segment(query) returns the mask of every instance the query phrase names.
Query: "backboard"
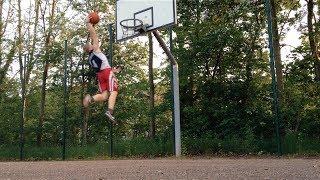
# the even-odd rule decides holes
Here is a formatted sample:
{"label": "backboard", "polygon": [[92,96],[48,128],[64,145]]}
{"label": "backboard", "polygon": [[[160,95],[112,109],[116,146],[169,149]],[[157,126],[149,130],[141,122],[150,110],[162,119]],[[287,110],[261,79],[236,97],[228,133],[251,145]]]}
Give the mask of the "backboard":
{"label": "backboard", "polygon": [[177,20],[176,15],[176,0],[117,0],[116,5],[116,39],[118,42],[132,38],[140,35],[146,32],[158,29],[162,27],[171,25],[176,24]]}

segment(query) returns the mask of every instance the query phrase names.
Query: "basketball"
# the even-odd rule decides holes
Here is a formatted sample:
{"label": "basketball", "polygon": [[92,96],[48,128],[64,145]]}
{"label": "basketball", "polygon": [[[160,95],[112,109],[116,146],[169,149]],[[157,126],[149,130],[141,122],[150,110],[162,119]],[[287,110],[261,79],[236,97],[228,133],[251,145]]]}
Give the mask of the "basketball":
{"label": "basketball", "polygon": [[100,18],[97,12],[91,12],[90,14],[89,12],[90,22],[92,24],[97,24],[99,22]]}

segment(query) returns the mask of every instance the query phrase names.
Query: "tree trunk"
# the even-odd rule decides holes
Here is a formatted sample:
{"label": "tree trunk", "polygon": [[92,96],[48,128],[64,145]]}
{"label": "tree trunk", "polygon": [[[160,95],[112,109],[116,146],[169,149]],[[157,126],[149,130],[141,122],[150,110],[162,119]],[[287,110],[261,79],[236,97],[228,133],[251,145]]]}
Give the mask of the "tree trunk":
{"label": "tree trunk", "polygon": [[277,14],[277,5],[275,4],[275,0],[270,0],[271,8],[272,23],[273,37],[273,44],[272,44],[274,48],[275,60],[276,76],[277,84],[279,95],[279,103],[282,104],[283,96],[283,91],[284,87],[283,82],[283,68],[281,60],[280,43],[280,39],[278,31]]}
{"label": "tree trunk", "polygon": [[18,40],[18,56],[20,71],[19,70],[21,85],[21,107],[21,122],[20,127],[22,130],[20,133],[20,141],[22,145],[24,141],[24,136],[23,129],[24,123],[26,119],[25,116],[26,109],[25,92],[25,84],[24,67],[25,63],[23,63],[22,56],[23,44],[22,37],[23,39],[22,32],[22,25],[21,6],[21,0],[18,0]]}
{"label": "tree trunk", "polygon": [[[18,57],[20,68],[20,78],[22,87],[23,87],[24,80],[23,73],[23,69],[22,52],[23,48],[22,41],[22,28],[21,5],[21,0],[18,0]],[[22,92],[21,93],[23,94],[24,89],[22,88]],[[24,115],[24,110],[25,110],[23,107],[23,112],[22,112]],[[24,99],[22,101],[24,102]],[[23,103],[23,104],[24,105],[25,103]]]}
{"label": "tree trunk", "polygon": [[150,33],[148,33],[149,43],[149,78],[150,94],[149,98],[150,106],[150,136],[153,140],[155,136],[155,119],[154,104],[155,100],[154,99],[155,87],[154,86],[153,67],[153,47],[152,34]]}
{"label": "tree trunk", "polygon": [[[22,19],[21,14],[21,0],[18,0],[18,56],[19,62],[22,66],[22,52],[23,48],[22,35],[22,21],[21,17]],[[21,75],[22,72],[20,72]],[[21,71],[21,69],[19,70]]]}
{"label": "tree trunk", "polygon": [[312,57],[314,62],[314,66],[315,80],[316,82],[320,82],[320,65],[319,58],[316,41],[316,35],[314,29],[313,19],[314,15],[314,4],[313,0],[309,0],[307,5],[308,9],[307,23],[308,25],[308,32],[309,42],[311,50]]}
{"label": "tree trunk", "polygon": [[33,36],[31,48],[29,52],[30,52],[29,57],[30,57],[29,59],[28,66],[26,74],[26,84],[30,83],[29,82],[31,72],[33,69],[34,64],[38,57],[35,58],[34,55],[35,49],[35,45],[37,41],[37,32],[39,17],[39,12],[41,1],[42,0],[35,0],[35,18],[34,23]]}
{"label": "tree trunk", "polygon": [[0,0],[0,67],[2,63],[2,40],[3,32],[2,34],[3,30],[3,24],[2,19],[3,5],[3,0]]}
{"label": "tree trunk", "polygon": [[37,137],[37,145],[40,146],[42,145],[42,129],[45,116],[45,106],[46,86],[46,82],[49,68],[50,64],[49,57],[50,59],[50,46],[51,42],[50,40],[52,32],[52,28],[53,24],[54,16],[56,1],[54,0],[52,0],[51,14],[50,16],[48,34],[46,35],[45,46],[45,57],[44,70],[42,74],[43,75],[42,80],[42,85],[40,110],[39,121]]}

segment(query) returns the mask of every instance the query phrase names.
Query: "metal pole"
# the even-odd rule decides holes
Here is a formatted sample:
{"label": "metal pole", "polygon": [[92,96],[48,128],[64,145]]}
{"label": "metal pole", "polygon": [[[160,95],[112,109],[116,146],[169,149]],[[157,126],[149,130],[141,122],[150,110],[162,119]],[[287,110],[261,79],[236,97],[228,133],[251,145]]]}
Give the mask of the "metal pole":
{"label": "metal pole", "polygon": [[158,31],[156,30],[152,31],[152,32],[158,41],[160,45],[165,52],[169,59],[172,65],[176,65],[177,63],[175,59],[168,48],[167,47],[165,43],[162,39]]}
{"label": "metal pole", "polygon": [[[172,126],[173,132],[176,132],[175,131],[175,123],[174,106],[174,98],[173,91],[174,93],[173,78],[173,67],[171,63],[170,62],[171,78],[170,76],[171,80],[171,100],[172,116]],[[169,32],[170,49],[171,54],[173,50],[173,43],[172,30],[172,26],[171,26],[168,28]],[[176,154],[176,150],[175,146],[173,146],[173,150],[174,154]],[[175,133],[174,133],[173,134],[173,139],[175,145]]]}
{"label": "metal pole", "polygon": [[[87,123],[86,111],[84,111],[84,107],[82,102],[81,108],[80,113],[81,111],[81,117],[83,121],[82,140],[82,146],[85,146],[87,143],[87,135],[86,137],[87,126],[86,121]],[[82,57],[80,57],[81,67],[81,80],[82,78],[81,82],[82,86],[81,84],[81,98],[79,99],[83,100],[84,98],[84,84],[85,80],[84,69],[84,60],[85,56],[83,52]]]}
{"label": "metal pole", "polygon": [[[109,62],[111,67],[112,67],[113,53],[113,30],[112,28],[113,24],[109,24],[108,26],[109,34]],[[109,128],[110,132],[109,137],[110,135],[110,142],[109,140],[110,145],[109,148],[110,156],[113,157],[113,125],[110,121]]]}
{"label": "metal pole", "polygon": [[62,155],[62,159],[65,160],[66,156],[66,135],[67,117],[67,40],[65,40],[64,47],[64,81],[63,79],[64,87],[64,117],[63,134],[63,144]]}
{"label": "metal pole", "polygon": [[158,41],[163,50],[164,50],[170,61],[172,66],[173,66],[173,84],[174,104],[174,109],[175,129],[175,150],[176,157],[182,156],[181,155],[181,138],[180,119],[180,109],[179,90],[179,78],[178,65],[176,61],[168,48],[162,39],[158,31],[156,30],[152,32]]}
{"label": "metal pole", "polygon": [[265,7],[267,16],[268,26],[269,43],[270,55],[269,53],[270,59],[270,64],[272,79],[272,87],[273,97],[274,115],[276,127],[277,148],[277,149],[279,157],[280,156],[282,155],[282,151],[281,144],[279,129],[279,115],[280,111],[278,99],[278,92],[276,80],[275,69],[275,62],[274,58],[275,58],[273,43],[273,38],[272,19],[271,14],[272,8],[271,10],[270,0],[266,0],[265,3]]}
{"label": "metal pole", "polygon": [[22,110],[21,113],[20,130],[20,160],[22,161],[24,158],[24,129],[25,111],[25,86],[26,88],[25,82],[26,72],[25,74],[26,68],[26,60],[27,56],[25,53],[23,64],[21,64],[22,68],[20,68],[22,72],[23,73],[20,73],[22,77],[21,76],[22,84],[21,101],[22,107],[21,105]]}
{"label": "metal pole", "polygon": [[177,65],[173,65],[173,77],[174,101],[174,108],[175,126],[175,152],[177,157],[181,156],[181,138],[180,119],[180,109],[179,90],[179,78],[178,65],[176,64]]}

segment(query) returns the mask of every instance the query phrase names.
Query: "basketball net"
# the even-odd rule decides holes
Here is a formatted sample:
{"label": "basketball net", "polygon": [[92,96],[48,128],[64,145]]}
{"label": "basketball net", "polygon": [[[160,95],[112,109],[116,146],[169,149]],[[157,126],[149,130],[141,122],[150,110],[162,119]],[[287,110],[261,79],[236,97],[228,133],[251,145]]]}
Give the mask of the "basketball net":
{"label": "basketball net", "polygon": [[120,22],[120,23],[122,30],[122,34],[123,32],[122,38],[124,38],[128,37],[133,36],[142,32],[141,29],[147,30],[146,29],[142,21],[138,19],[127,19]]}

